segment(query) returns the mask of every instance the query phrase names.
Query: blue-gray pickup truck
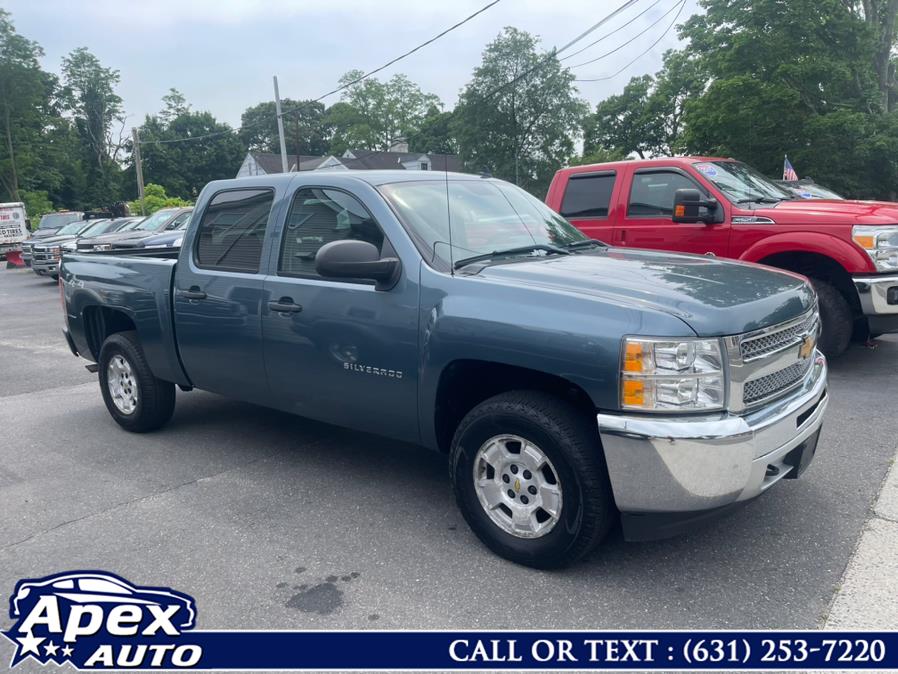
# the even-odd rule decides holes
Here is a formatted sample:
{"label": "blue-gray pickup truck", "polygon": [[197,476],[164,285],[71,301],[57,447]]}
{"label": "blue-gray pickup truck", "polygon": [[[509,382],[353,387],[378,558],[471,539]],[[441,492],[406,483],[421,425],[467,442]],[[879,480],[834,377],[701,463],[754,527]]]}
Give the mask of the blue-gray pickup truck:
{"label": "blue-gray pickup truck", "polygon": [[65,254],[61,267],[68,346],[98,373],[101,393],[113,420],[131,432],[159,429],[173,415],[175,388],[207,390],[313,419],[391,437],[448,454],[457,503],[471,528],[492,551],[522,564],[545,568],[568,564],[597,547],[618,517],[631,541],[668,536],[744,504],[784,478],[796,478],[813,458],[826,405],[826,361],[816,348],[819,325],[816,295],[804,277],[763,267],[696,256],[616,248],[589,239],[539,201],[513,185],[489,177],[416,171],[299,172],[212,182],[203,189],[180,251]]}

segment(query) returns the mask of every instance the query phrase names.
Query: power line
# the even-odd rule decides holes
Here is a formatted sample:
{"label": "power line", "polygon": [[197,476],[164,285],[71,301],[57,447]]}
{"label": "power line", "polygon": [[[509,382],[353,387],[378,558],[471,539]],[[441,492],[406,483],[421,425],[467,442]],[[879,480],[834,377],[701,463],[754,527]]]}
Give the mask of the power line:
{"label": "power line", "polygon": [[677,0],[669,9],[644,29],[635,35],[631,37],[629,41],[613,49],[587,61],[577,64],[569,66],[571,68],[577,68],[597,62],[617,52],[633,43],[637,39],[652,29],[671,13],[679,4],[680,0]]}
{"label": "power line", "polygon": [[[502,0],[493,0],[470,15],[431,38],[379,67],[364,74],[358,78],[320,96],[311,102],[317,102],[356,84],[373,75],[404,59],[460,27],[500,2]],[[217,132],[188,137],[172,139],[149,141],[141,141],[141,145],[150,143],[165,144],[179,142],[187,142],[206,139],[252,129],[264,125],[260,123],[243,127],[233,130]],[[300,106],[280,113],[282,117],[298,111]]]}
{"label": "power line", "polygon": [[564,61],[570,59],[611,36],[630,25],[653,8],[659,4],[662,0],[656,0],[654,2],[641,12],[633,17],[628,21],[613,30],[581,48],[559,60]]}
{"label": "power line", "polygon": [[577,79],[576,82],[593,82],[606,81],[614,78],[626,70],[641,58],[654,49],[669,32],[676,23],[686,3],[686,0],[682,0],[679,5],[679,9],[673,20],[655,42],[631,61],[611,75],[596,78],[582,79]]}

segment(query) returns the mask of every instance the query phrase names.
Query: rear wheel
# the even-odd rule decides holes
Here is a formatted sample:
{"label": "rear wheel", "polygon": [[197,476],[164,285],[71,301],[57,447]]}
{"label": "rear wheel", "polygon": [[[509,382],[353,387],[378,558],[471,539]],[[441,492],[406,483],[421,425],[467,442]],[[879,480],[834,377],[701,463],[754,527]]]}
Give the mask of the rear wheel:
{"label": "rear wheel", "polygon": [[99,381],[102,395],[108,410],[115,421],[128,431],[141,433],[158,429],[172,417],[175,401],[174,385],[156,378],[149,369],[135,332],[127,331],[110,335],[105,341],[101,349],[98,366]]}
{"label": "rear wheel", "polygon": [[850,306],[844,295],[829,282],[811,277],[811,282],[817,292],[822,330],[819,342],[819,348],[827,357],[832,358],[839,356],[847,349],[854,332],[854,317]]}
{"label": "rear wheel", "polygon": [[451,449],[452,479],[457,501],[465,519],[483,543],[497,554],[517,563],[538,568],[552,568],[565,566],[585,556],[598,545],[610,529],[616,513],[598,435],[588,416],[556,397],[539,392],[517,391],[498,395],[480,404],[465,416],[456,432]]}

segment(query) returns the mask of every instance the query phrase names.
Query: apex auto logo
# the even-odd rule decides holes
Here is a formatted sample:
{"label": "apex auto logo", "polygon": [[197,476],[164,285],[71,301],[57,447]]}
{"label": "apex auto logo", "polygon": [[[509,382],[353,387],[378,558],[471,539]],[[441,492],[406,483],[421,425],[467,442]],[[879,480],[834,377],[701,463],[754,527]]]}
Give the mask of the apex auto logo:
{"label": "apex auto logo", "polygon": [[77,668],[97,669],[150,668],[186,668],[195,665],[202,657],[202,647],[188,643],[172,643],[172,639],[195,627],[196,613],[194,598],[168,588],[138,587],[111,573],[99,571],[73,571],[41,578],[20,580],[10,598],[9,616],[15,621],[11,628],[1,633],[16,646],[11,667],[31,657],[42,664],[53,663],[59,665],[69,662]]}

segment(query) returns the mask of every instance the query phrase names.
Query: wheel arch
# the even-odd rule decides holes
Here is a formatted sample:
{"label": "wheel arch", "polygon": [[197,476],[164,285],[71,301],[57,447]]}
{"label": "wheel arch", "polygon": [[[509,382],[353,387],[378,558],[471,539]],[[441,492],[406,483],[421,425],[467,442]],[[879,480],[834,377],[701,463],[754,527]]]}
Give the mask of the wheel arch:
{"label": "wheel arch", "polygon": [[100,350],[105,340],[111,335],[119,332],[132,331],[137,331],[136,323],[130,314],[121,309],[98,305],[88,305],[83,308],[81,313],[84,327],[85,338],[92,358],[95,362],[99,361]]}
{"label": "wheel arch", "polygon": [[555,395],[589,414],[594,414],[596,408],[587,392],[580,386],[562,376],[520,366],[499,362],[475,359],[457,359],[448,363],[440,373],[436,389],[432,420],[437,446],[440,452],[448,453],[454,432],[462,418],[478,404],[498,394],[514,390],[528,390],[541,391]]}

